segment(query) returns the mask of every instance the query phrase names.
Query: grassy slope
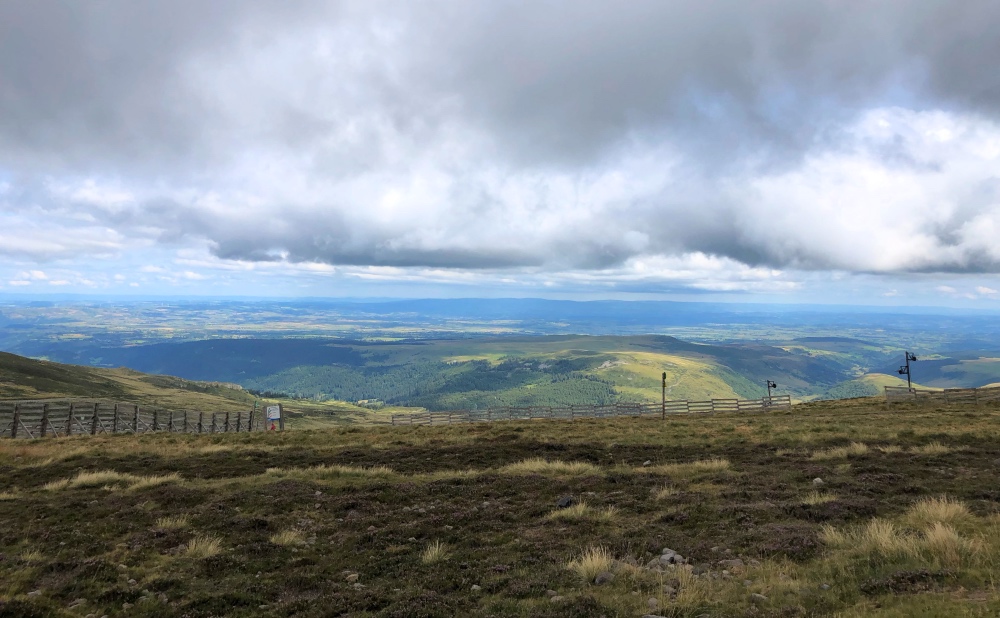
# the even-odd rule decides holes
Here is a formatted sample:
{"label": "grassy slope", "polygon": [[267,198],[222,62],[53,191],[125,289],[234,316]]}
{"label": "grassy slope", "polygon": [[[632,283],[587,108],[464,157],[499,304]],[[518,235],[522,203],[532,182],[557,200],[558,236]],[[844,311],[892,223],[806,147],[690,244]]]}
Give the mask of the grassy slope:
{"label": "grassy slope", "polygon": [[[108,436],[0,443],[0,616],[330,616],[636,616],[648,611],[647,599],[656,598],[659,614],[674,616],[912,616],[997,615],[1000,599],[992,584],[1000,574],[1000,496],[993,481],[1000,450],[1000,408],[887,408],[876,400],[804,404],[773,415],[543,421],[438,427],[378,427],[254,434]],[[604,548],[615,562],[592,565],[615,573],[613,582],[597,586],[571,566],[589,548]],[[668,546],[689,558],[694,568],[674,567],[661,572],[640,567]],[[950,495],[961,507],[910,512],[922,499]],[[557,497],[571,494],[589,506],[552,518]],[[719,563],[739,557],[744,567]]]}
{"label": "grassy slope", "polygon": [[[124,368],[109,369],[63,364],[31,359],[7,353],[0,352],[0,399],[78,398],[119,400],[177,410],[243,411],[253,406],[255,397],[246,391],[219,384],[186,380],[170,376],[145,374]],[[280,402],[289,414],[289,428],[312,428],[337,423],[378,422],[384,415],[410,410],[403,408],[387,408],[375,412],[349,403],[333,401],[315,402],[282,398],[269,398],[261,401],[263,405]]]}

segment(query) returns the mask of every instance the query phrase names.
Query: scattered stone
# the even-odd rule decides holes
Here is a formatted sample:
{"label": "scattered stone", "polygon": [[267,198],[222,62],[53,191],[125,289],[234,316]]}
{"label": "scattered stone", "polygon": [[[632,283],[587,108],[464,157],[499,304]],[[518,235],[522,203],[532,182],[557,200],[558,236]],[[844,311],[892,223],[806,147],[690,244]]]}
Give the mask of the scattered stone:
{"label": "scattered stone", "polygon": [[417,542],[417,539],[414,537],[409,537],[408,540],[408,542]]}
{"label": "scattered stone", "polygon": [[550,601],[553,603],[557,603],[563,601],[565,597],[557,595],[555,596],[550,597]]}
{"label": "scattered stone", "polygon": [[730,559],[720,560],[717,565],[727,568],[743,567],[745,563],[739,558]]}
{"label": "scattered stone", "polygon": [[132,603],[124,602],[122,605],[123,610],[127,610],[133,607]]}
{"label": "scattered stone", "polygon": [[743,581],[744,586],[747,587],[751,586],[753,582],[752,581],[747,579]]}
{"label": "scattered stone", "polygon": [[73,608],[79,605],[84,604],[86,603],[86,599],[82,598],[78,598],[71,602],[70,606],[68,607]]}
{"label": "scattered stone", "polygon": [[556,503],[557,508],[567,508],[574,505],[576,502],[573,496],[567,495],[559,498]]}
{"label": "scattered stone", "polygon": [[718,546],[712,546],[714,547],[710,548],[710,551],[714,553],[717,553],[722,549]]}
{"label": "scattered stone", "polygon": [[407,513],[411,511],[411,508],[407,506],[405,506],[402,508],[402,512]]}
{"label": "scattered stone", "polygon": [[754,593],[750,595],[751,601],[756,603],[760,603],[768,601],[768,597],[762,594],[758,593]]}
{"label": "scattered stone", "polygon": [[748,562],[749,566],[754,568],[758,568],[762,565],[761,564],[758,560],[754,559],[750,559]]}
{"label": "scattered stone", "polygon": [[600,573],[595,577],[594,582],[597,585],[601,585],[606,583],[610,583],[614,579],[614,575],[611,572],[605,571]]}
{"label": "scattered stone", "polygon": [[165,593],[160,593],[157,597],[159,601],[163,603],[167,603],[169,599],[168,598]]}
{"label": "scattered stone", "polygon": [[122,571],[127,570],[127,566],[124,564],[119,564],[117,568]]}
{"label": "scattered stone", "polygon": [[547,597],[553,597],[558,595],[558,592],[554,590],[547,590],[545,594],[546,594]]}
{"label": "scattered stone", "polygon": [[357,582],[359,578],[359,574],[355,573],[351,573],[346,577],[346,581],[349,583],[353,583]]}
{"label": "scattered stone", "polygon": [[482,589],[480,585],[472,585],[471,588],[472,591],[475,592],[481,591]]}
{"label": "scattered stone", "polygon": [[270,606],[267,604],[262,604],[257,607],[260,609],[266,609]]}
{"label": "scattered stone", "polygon": [[449,531],[452,530],[453,530],[453,526],[449,525],[445,525],[444,528],[444,529]]}
{"label": "scattered stone", "polygon": [[369,532],[374,532],[378,529],[376,527],[372,525],[373,526],[369,526],[367,530]]}
{"label": "scattered stone", "polygon": [[676,551],[671,549],[672,548],[663,548],[661,552],[661,555],[675,554],[677,553]]}
{"label": "scattered stone", "polygon": [[668,585],[664,585],[662,588],[663,593],[667,595],[672,595],[676,594],[676,589],[672,586]]}
{"label": "scattered stone", "polygon": [[427,511],[423,508],[419,508],[418,507],[417,512],[421,514],[425,514],[426,512]]}
{"label": "scattered stone", "polygon": [[97,618],[97,614],[93,613],[92,613],[85,615],[85,618]]}
{"label": "scattered stone", "polygon": [[654,597],[650,597],[647,601],[647,604],[650,610],[654,610],[658,608],[659,603],[658,599]]}
{"label": "scattered stone", "polygon": [[652,464],[651,460],[647,460],[641,465],[644,467],[648,467],[652,465]]}
{"label": "scattered stone", "polygon": [[822,478],[818,477],[813,479],[812,484],[815,486],[820,486],[824,484],[824,482]]}
{"label": "scattered stone", "polygon": [[829,590],[831,586],[828,584],[824,583],[819,587],[823,590]]}
{"label": "scattered stone", "polygon": [[128,582],[129,585],[133,586],[137,585],[137,581],[134,579],[129,579]]}
{"label": "scattered stone", "polygon": [[354,582],[353,587],[355,590],[360,590],[364,588],[365,587],[363,584],[359,583],[355,583]]}
{"label": "scattered stone", "polygon": [[313,494],[317,497],[322,496],[323,494],[323,492],[318,490]]}
{"label": "scattered stone", "polygon": [[31,597],[38,596],[41,594],[41,590],[35,590],[27,593],[27,596]]}

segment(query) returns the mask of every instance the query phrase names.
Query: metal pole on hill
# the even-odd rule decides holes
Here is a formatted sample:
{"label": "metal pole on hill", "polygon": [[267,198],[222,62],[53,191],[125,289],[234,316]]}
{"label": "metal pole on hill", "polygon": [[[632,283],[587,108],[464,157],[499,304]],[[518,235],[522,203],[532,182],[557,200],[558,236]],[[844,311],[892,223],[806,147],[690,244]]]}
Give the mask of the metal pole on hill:
{"label": "metal pole on hill", "polygon": [[916,362],[918,360],[917,357],[908,351],[905,351],[905,357],[906,363],[904,366],[900,366],[898,373],[901,375],[906,375],[908,384],[908,390],[912,391],[912,386],[910,370],[910,361]]}
{"label": "metal pole on hill", "polygon": [[665,403],[666,381],[666,372],[662,372],[662,384],[661,407],[661,420],[665,420]]}
{"label": "metal pole on hill", "polygon": [[771,396],[772,398],[771,389],[775,389],[777,388],[777,384],[771,380],[766,380],[766,384],[768,392],[768,399],[770,402]]}

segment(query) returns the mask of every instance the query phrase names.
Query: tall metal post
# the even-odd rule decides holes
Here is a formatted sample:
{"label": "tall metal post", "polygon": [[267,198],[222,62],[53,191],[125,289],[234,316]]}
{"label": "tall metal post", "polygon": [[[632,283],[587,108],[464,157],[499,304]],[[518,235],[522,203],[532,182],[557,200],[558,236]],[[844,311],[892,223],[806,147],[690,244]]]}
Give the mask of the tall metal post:
{"label": "tall metal post", "polygon": [[910,361],[916,362],[918,358],[907,350],[905,353],[905,358],[906,364],[900,367],[898,371],[899,375],[907,375],[908,391],[913,391],[912,387],[910,365]]}
{"label": "tall metal post", "polygon": [[662,372],[662,376],[661,405],[661,420],[665,420],[665,403],[666,381],[666,372]]}

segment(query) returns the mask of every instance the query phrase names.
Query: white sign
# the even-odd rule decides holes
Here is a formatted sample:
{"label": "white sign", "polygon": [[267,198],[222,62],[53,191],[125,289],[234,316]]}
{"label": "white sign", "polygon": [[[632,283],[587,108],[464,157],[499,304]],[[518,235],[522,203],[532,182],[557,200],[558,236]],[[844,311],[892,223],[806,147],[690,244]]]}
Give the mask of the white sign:
{"label": "white sign", "polygon": [[277,405],[273,406],[268,406],[266,410],[267,420],[271,421],[275,421],[280,420],[280,406]]}

